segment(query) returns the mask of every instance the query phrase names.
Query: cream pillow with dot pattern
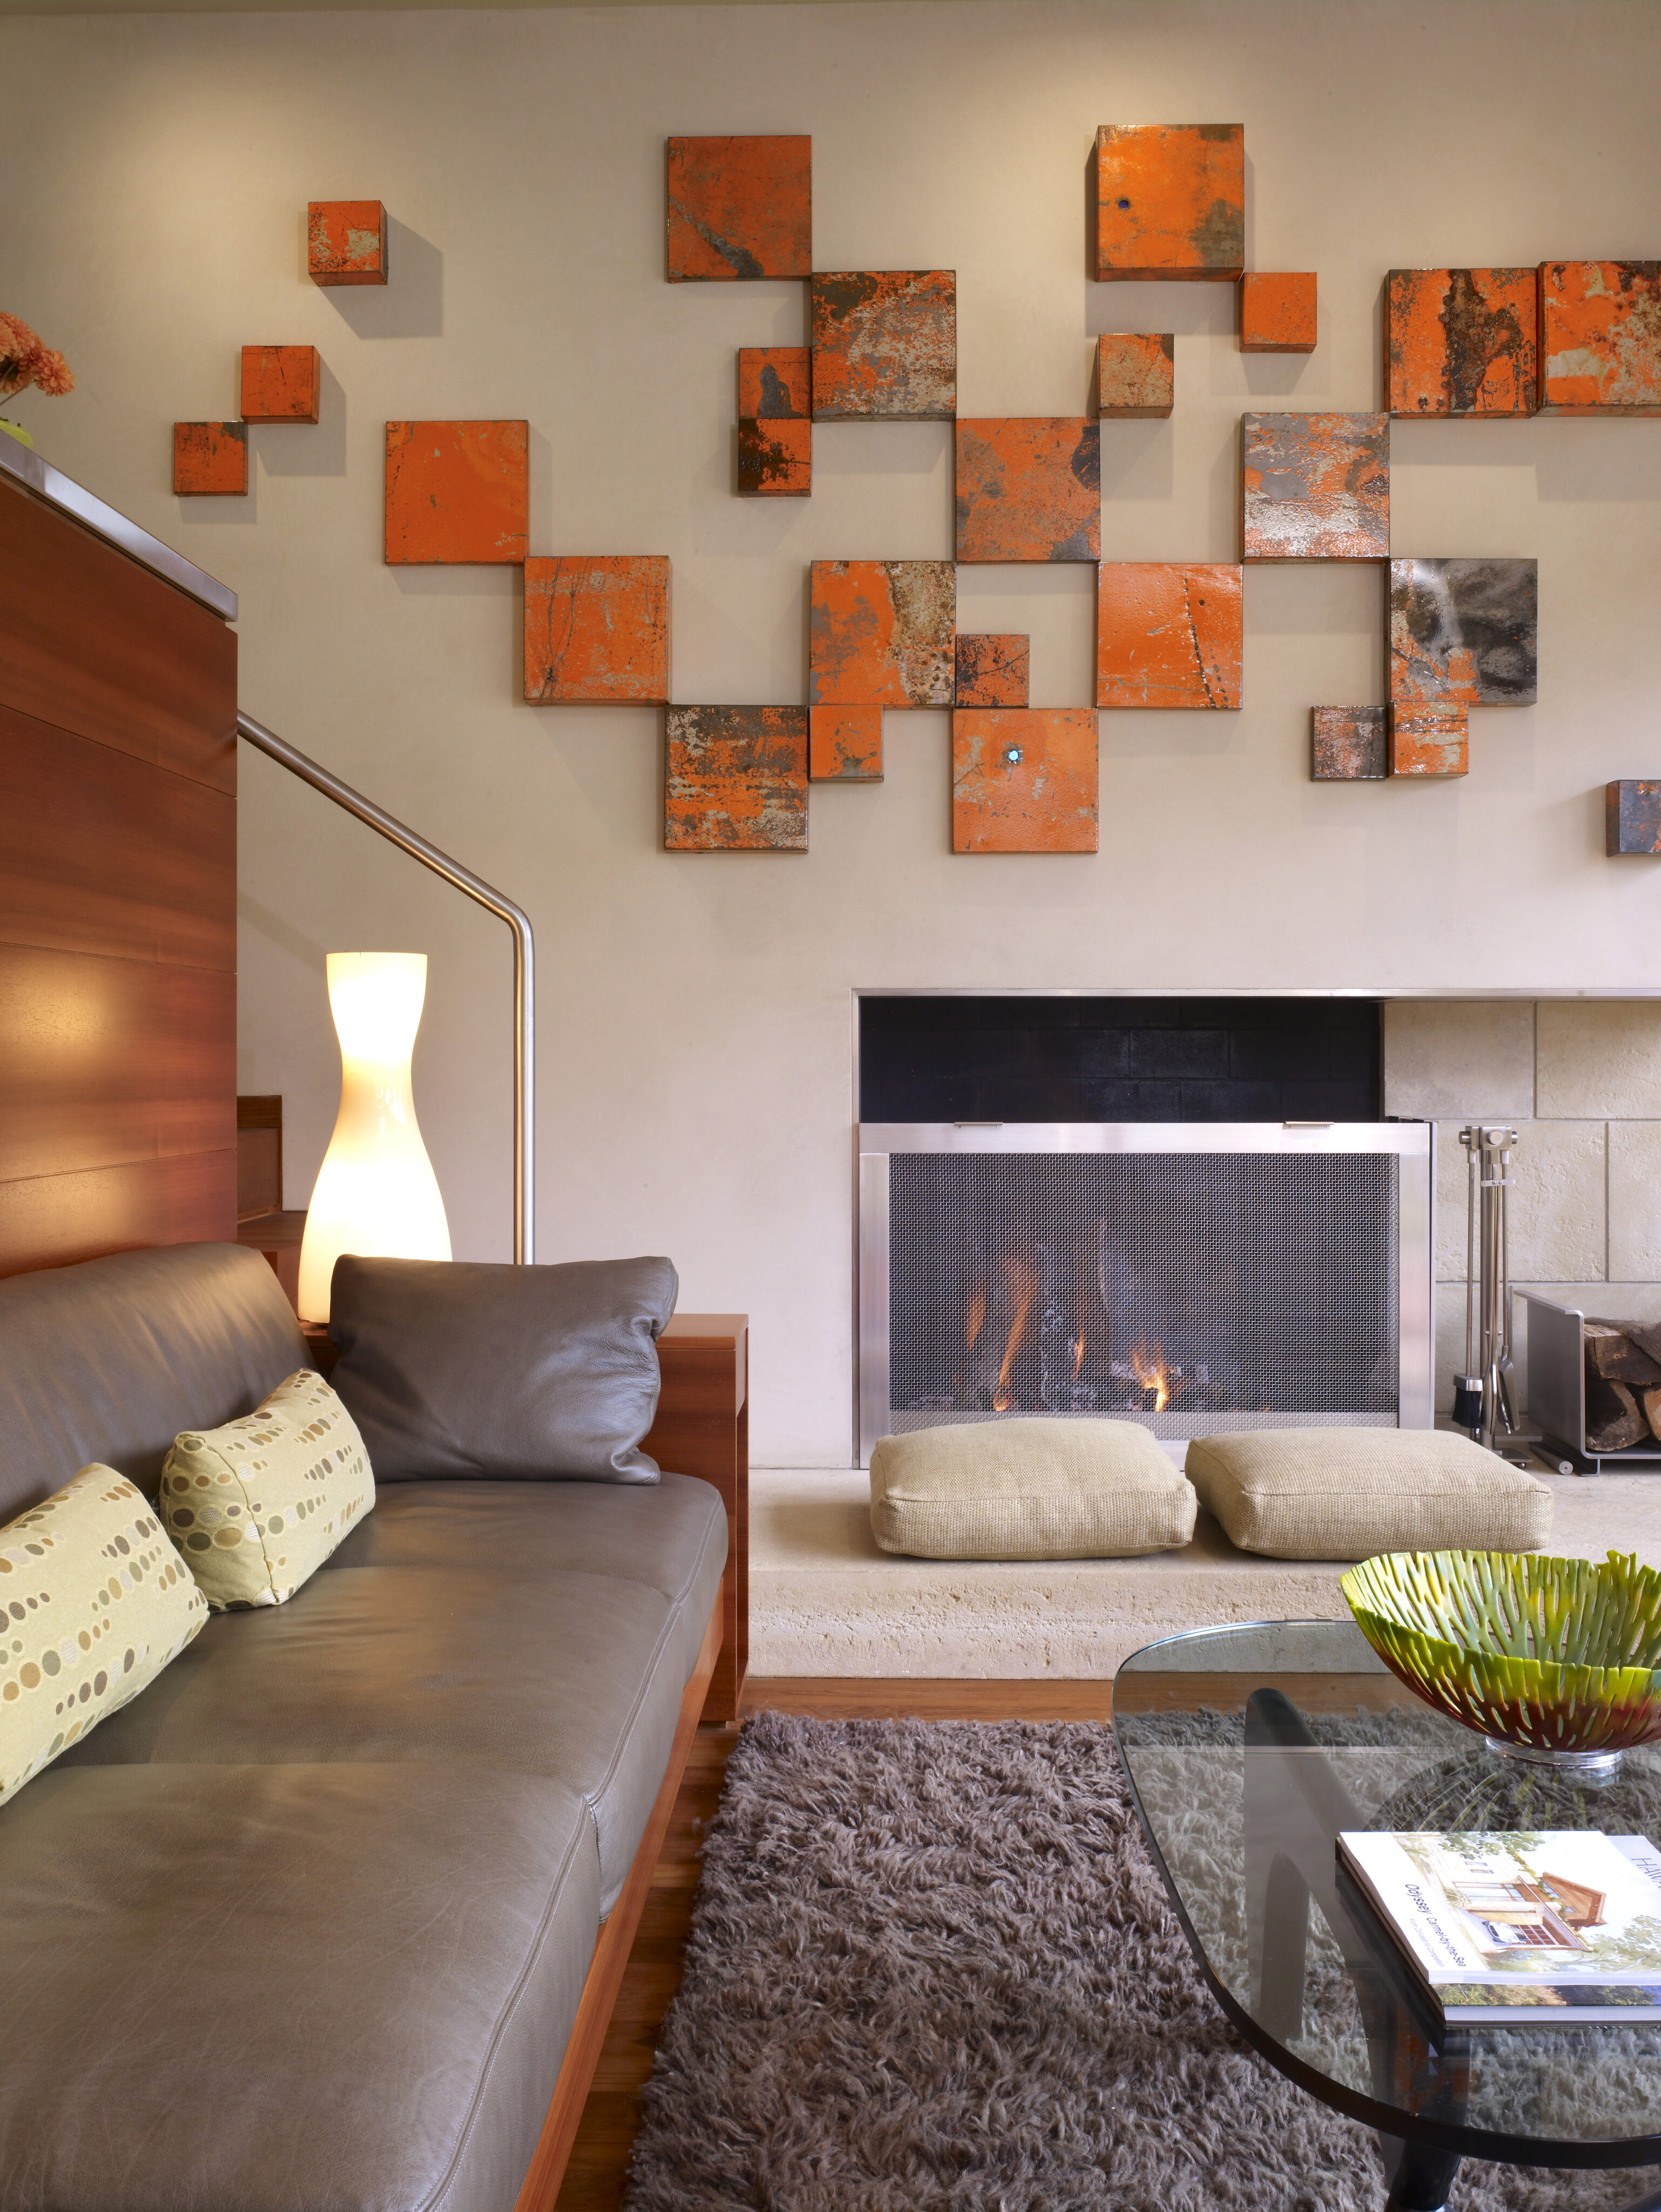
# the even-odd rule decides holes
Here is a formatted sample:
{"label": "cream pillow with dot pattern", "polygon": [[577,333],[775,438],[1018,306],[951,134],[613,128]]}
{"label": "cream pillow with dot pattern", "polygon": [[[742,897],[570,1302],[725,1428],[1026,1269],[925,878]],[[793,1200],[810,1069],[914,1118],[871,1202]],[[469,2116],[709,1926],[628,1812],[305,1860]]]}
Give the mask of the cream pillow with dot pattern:
{"label": "cream pillow with dot pattern", "polygon": [[84,1468],[64,1489],[0,1529],[0,1804],[101,1720],[137,1695],[199,1632],[209,1607],[164,1533],[155,1510],[128,1480],[106,1465]]}
{"label": "cream pillow with dot pattern", "polygon": [[319,1568],[375,1499],[372,1470],[358,1431],[338,1396],[319,1373],[298,1371],[277,1387],[253,1413],[208,1432],[179,1434],[167,1457],[161,1481],[161,1506],[166,1527],[215,1611],[283,1603]]}

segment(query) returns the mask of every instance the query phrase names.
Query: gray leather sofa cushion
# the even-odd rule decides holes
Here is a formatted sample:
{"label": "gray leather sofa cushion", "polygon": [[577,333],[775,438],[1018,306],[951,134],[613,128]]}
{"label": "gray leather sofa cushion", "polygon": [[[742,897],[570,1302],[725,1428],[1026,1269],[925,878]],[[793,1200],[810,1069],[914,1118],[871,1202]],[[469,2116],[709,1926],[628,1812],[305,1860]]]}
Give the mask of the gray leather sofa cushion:
{"label": "gray leather sofa cushion", "polygon": [[401,1484],[380,1492],[375,1509],[330,1557],[326,1568],[405,1566],[472,1568],[545,1579],[561,1570],[642,1583],[661,1593],[678,1613],[683,1642],[683,1685],[694,1670],[728,1553],[726,1514],[716,1490],[701,1480],[665,1472],[657,1486],[472,1481]]}
{"label": "gray leather sofa cushion", "polygon": [[313,1363],[274,1273],[261,1254],[212,1243],[139,1251],[0,1279],[0,1523],[54,1492],[90,1461],[113,1465],[154,1499],[162,1462],[180,1429],[214,1427],[248,1413],[285,1376]]}
{"label": "gray leather sofa cushion", "polygon": [[283,1606],[216,1616],[149,1690],[63,1757],[79,1764],[206,1765],[425,1762],[477,1772],[482,1768],[560,1781],[589,1802],[597,1833],[603,1911],[609,1913],[632,1862],[669,1759],[684,1683],[678,1621],[664,1595],[639,1583],[568,1572],[518,1578],[470,1569],[404,1566],[319,1573]]}
{"label": "gray leather sofa cushion", "polygon": [[8,2212],[502,2212],[512,2205],[535,2146],[593,1952],[598,1918],[598,1871],[587,1808],[558,1782],[454,1767],[298,1764],[293,1766],[54,1768],[0,1811],[1,2019],[9,2024],[0,2081],[0,2197]]}
{"label": "gray leather sofa cushion", "polygon": [[330,1336],[342,1354],[331,1378],[362,1433],[378,1482],[475,1476],[655,1482],[659,1468],[638,1447],[654,1419],[660,1382],[654,1341],[673,1311],[678,1279],[667,1259],[648,1258],[534,1267],[368,1259],[343,1255],[332,1276]]}

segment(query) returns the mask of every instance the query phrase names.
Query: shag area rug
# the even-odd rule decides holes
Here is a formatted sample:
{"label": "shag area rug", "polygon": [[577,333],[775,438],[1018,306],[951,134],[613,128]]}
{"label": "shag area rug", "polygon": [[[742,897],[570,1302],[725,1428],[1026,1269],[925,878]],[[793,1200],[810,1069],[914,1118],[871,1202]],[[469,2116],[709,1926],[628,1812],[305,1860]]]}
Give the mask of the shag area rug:
{"label": "shag area rug", "polygon": [[[721,1811],[709,1830],[683,1984],[665,2025],[632,2163],[627,2212],[903,2212],[946,2207],[969,2212],[1378,2212],[1384,2196],[1377,2139],[1287,2081],[1236,2035],[1199,1977],[1139,1831],[1109,1729],[1087,1724],[825,1723],[768,1714],[746,1725],[731,1756]],[[1654,2172],[1556,2173],[1467,2163],[1451,2201],[1459,2212],[1607,2212],[1658,2185]],[[1220,1836],[1235,1814],[1223,1803],[1195,1808],[1198,1827]],[[1661,2062],[1640,2042],[1626,2062],[1661,2081]]]}

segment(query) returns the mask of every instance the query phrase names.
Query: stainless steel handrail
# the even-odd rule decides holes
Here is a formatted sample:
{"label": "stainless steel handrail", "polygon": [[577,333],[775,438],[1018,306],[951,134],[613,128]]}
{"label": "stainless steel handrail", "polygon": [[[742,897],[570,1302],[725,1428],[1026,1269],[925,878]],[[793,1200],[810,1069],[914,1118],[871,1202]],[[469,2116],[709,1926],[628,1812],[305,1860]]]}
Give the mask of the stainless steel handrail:
{"label": "stainless steel handrail", "polygon": [[236,728],[242,738],[508,925],[514,934],[515,1000],[514,1053],[515,1076],[514,1157],[515,1190],[514,1257],[516,1264],[534,1262],[534,948],[531,923],[520,907],[334,775],[246,714],[239,712]]}

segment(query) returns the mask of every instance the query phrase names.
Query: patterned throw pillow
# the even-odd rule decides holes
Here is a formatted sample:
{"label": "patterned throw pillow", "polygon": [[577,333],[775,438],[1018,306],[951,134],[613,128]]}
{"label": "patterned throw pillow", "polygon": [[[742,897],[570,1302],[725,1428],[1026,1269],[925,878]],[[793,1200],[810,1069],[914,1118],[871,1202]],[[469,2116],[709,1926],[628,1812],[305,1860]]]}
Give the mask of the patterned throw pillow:
{"label": "patterned throw pillow", "polygon": [[277,1386],[253,1413],[211,1431],[179,1435],[163,1468],[160,1500],[166,1526],[211,1607],[217,1611],[284,1602],[321,1565],[375,1498],[373,1474],[358,1431],[330,1384],[313,1370],[301,1370]]}
{"label": "patterned throw pillow", "polygon": [[207,1619],[207,1605],[164,1534],[155,1510],[130,1481],[107,1466],[94,1464],[47,1500],[0,1529],[0,1804],[70,1746],[146,1687],[196,1635]]}

